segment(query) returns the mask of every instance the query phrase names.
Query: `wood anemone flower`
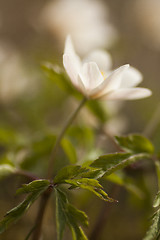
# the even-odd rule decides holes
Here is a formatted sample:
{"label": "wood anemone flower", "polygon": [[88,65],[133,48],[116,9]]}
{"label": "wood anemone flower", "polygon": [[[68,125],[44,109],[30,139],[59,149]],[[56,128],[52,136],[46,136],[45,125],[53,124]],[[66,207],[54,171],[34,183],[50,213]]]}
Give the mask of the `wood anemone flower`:
{"label": "wood anemone flower", "polygon": [[65,44],[65,48],[63,58],[63,64],[66,71],[71,80],[72,83],[77,89],[79,91],[89,99],[119,100],[126,100],[139,99],[147,97],[153,93],[149,89],[137,87],[134,87],[142,81],[142,76],[140,72],[136,69],[132,67],[128,64],[122,66],[112,71],[110,70],[111,64],[111,58],[109,54],[101,50],[95,51],[89,55],[82,61],[76,53],[70,36],[67,36]]}

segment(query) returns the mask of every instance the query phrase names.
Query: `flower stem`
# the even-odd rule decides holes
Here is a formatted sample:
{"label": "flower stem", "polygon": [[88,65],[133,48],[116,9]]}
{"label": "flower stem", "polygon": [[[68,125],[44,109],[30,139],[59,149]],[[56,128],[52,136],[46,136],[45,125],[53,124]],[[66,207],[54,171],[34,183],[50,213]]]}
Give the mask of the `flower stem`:
{"label": "flower stem", "polygon": [[68,120],[67,119],[66,123],[63,128],[60,134],[57,139],[53,149],[51,155],[48,166],[48,169],[47,178],[50,179],[52,178],[53,169],[54,161],[57,151],[61,141],[69,126],[70,126],[77,115],[86,102],[87,100],[85,96],[80,103],[80,104],[76,110],[72,114]]}
{"label": "flower stem", "polygon": [[[60,134],[57,139],[53,149],[51,155],[49,162],[48,169],[47,177],[48,179],[52,179],[53,170],[54,162],[55,157],[59,146],[62,139],[68,128],[72,123],[75,118],[79,112],[80,110],[86,102],[88,100],[85,98],[83,98],[78,107],[73,113],[68,120],[64,126]],[[41,232],[44,215],[46,207],[52,191],[54,189],[49,188],[42,194],[39,209],[37,215],[35,227],[33,236],[32,240],[39,240],[41,236]]]}

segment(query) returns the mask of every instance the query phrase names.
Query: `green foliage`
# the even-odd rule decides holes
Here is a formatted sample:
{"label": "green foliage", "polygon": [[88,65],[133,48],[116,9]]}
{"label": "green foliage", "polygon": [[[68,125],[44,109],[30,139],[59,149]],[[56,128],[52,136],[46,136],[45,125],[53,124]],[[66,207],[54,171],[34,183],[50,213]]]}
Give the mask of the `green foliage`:
{"label": "green foliage", "polygon": [[77,97],[81,96],[80,95],[78,91],[74,88],[73,87],[65,73],[58,65],[55,65],[49,62],[42,65],[42,68],[46,74],[49,79],[53,82],[60,88],[65,91],[69,94],[71,94]]}
{"label": "green foliage", "polygon": [[96,168],[102,169],[103,170],[105,175],[109,175],[114,172],[118,170],[122,169],[131,164],[141,159],[145,158],[149,158],[151,156],[148,154],[138,154],[132,155],[129,153],[112,153],[114,154],[110,154],[101,156],[96,160],[92,162],[90,166]]}
{"label": "green foliage", "polygon": [[97,180],[93,179],[81,178],[79,179],[73,179],[65,180],[65,184],[66,183],[73,185],[73,186],[82,188],[86,186],[92,186],[90,187],[100,188],[102,187]]}
{"label": "green foliage", "polygon": [[127,159],[132,155],[128,153],[112,153],[114,154],[109,154],[101,156],[96,160],[92,162],[90,166],[96,168],[100,168],[104,170],[102,171],[106,171],[106,170],[111,168],[122,162],[122,161]]}
{"label": "green foliage", "polygon": [[16,193],[18,194],[29,193],[37,191],[41,191],[42,189],[42,191],[48,187],[50,183],[48,180],[43,180],[39,179],[41,180],[36,180],[28,184],[23,184],[21,188],[18,189]]}
{"label": "green foliage", "polygon": [[73,239],[76,240],[88,240],[88,239],[81,227],[77,226],[71,217],[69,219],[69,223],[71,227]]}
{"label": "green foliage", "polygon": [[158,185],[158,189],[160,189],[160,163],[159,159],[157,159],[155,160],[155,164],[157,175]]}
{"label": "green foliage", "polygon": [[88,218],[84,212],[80,210],[79,210],[72,205],[70,204],[68,204],[68,210],[74,221],[80,224],[82,224],[82,225],[87,227],[88,225]]}
{"label": "green foliage", "polygon": [[96,179],[91,179],[91,175],[92,176],[95,178],[102,176],[102,171],[100,170],[96,170],[91,168],[89,169],[78,166],[67,166],[60,170],[57,175],[54,179],[54,183],[55,185],[60,184],[65,184],[63,183],[69,184],[71,185],[70,189],[79,188],[80,188],[91,191],[101,199],[106,201],[113,202],[114,200],[108,197],[108,194],[103,191],[102,188],[102,187]]}
{"label": "green foliage", "polygon": [[159,228],[160,224],[160,210],[158,210],[154,215],[152,219],[152,224],[149,229],[147,233],[146,232],[146,236],[142,239],[145,240],[158,240],[160,236],[160,226]]}
{"label": "green foliage", "polygon": [[61,169],[55,177],[54,180],[54,184],[58,184],[66,182],[65,181],[65,180],[74,178],[79,174],[86,171],[86,168],[81,168],[81,166],[69,165],[71,166],[67,166]]}
{"label": "green foliage", "polygon": [[66,224],[66,220],[65,211],[67,203],[67,199],[65,194],[57,188],[56,190],[55,188],[56,196],[56,218],[57,232],[58,240],[61,240],[63,236],[64,229]]}
{"label": "green foliage", "polygon": [[146,234],[146,235],[143,240],[158,240],[160,236],[160,191],[159,191],[156,196],[154,200],[153,206],[154,208],[158,208],[156,212],[154,214],[152,218],[152,224]]}
{"label": "green foliage", "polygon": [[114,200],[108,196],[108,194],[102,190],[102,187],[97,180],[93,179],[81,178],[82,179],[77,179],[65,180],[65,184],[66,183],[71,185],[71,189],[76,187],[90,191],[96,195],[96,196],[105,201],[113,202],[116,200]]}
{"label": "green foliage", "polygon": [[153,207],[155,208],[160,206],[160,190],[156,195],[156,196],[153,203]]}
{"label": "green foliage", "polygon": [[4,218],[0,223],[0,233],[4,232],[10,225],[20,219],[22,216],[28,209],[39,196],[47,189],[50,184],[49,181],[45,180],[37,180],[39,181],[34,181],[28,184],[25,184],[19,191],[18,189],[18,193],[30,193],[23,202],[22,201],[19,205],[12,209],[8,212],[7,213]]}
{"label": "green foliage", "polygon": [[58,240],[62,240],[63,236],[64,229],[66,224],[70,227],[72,231],[74,236],[73,239],[78,240],[87,240],[87,238],[82,229],[80,226],[81,225],[88,226],[88,219],[85,213],[75,208],[73,205],[69,204],[65,194],[58,188],[57,187],[55,191],[56,193],[56,218],[57,230]]}
{"label": "green foliage", "polygon": [[[136,154],[132,155],[131,153],[112,153],[114,154],[110,154],[99,157],[98,159],[92,162],[88,168],[83,168],[79,166],[68,166],[60,170],[56,177],[54,179],[54,184],[60,184],[64,183],[69,184],[71,185],[70,189],[75,188],[80,188],[88,190],[92,192],[96,195],[101,199],[106,201],[113,202],[114,200],[107,196],[109,195],[103,191],[102,187],[96,179],[100,178],[105,175],[105,177],[109,176],[109,175],[118,170],[122,169],[127,166],[143,158],[148,158],[151,156],[150,155],[146,153]],[[136,194],[141,197],[143,196],[143,193],[132,183],[121,178],[116,175],[111,175],[113,176],[108,179],[118,184],[123,185],[128,189]]]}
{"label": "green foliage", "polygon": [[79,174],[79,177],[86,178],[91,179],[89,178],[93,179],[97,179],[101,178],[104,174],[105,173],[101,170],[99,169],[89,168],[91,169],[86,169],[88,170]]}
{"label": "green foliage", "polygon": [[69,160],[71,164],[73,164],[77,162],[77,157],[75,149],[70,141],[66,138],[64,138],[63,140],[62,138],[61,145]]}
{"label": "green foliage", "polygon": [[131,134],[127,136],[123,136],[119,137],[120,136],[115,137],[118,143],[121,148],[128,152],[135,153],[148,153],[152,154],[154,151],[154,147],[150,141],[148,139],[141,135],[133,134]]}

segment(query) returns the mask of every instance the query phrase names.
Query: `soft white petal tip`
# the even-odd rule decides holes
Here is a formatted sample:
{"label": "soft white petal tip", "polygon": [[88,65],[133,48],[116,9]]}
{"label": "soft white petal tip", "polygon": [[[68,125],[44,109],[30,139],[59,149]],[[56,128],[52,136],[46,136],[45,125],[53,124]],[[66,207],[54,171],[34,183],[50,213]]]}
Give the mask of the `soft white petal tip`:
{"label": "soft white petal tip", "polygon": [[152,91],[150,89],[146,89],[146,97],[150,97],[152,95]]}
{"label": "soft white petal tip", "polygon": [[131,66],[128,64],[126,64],[121,66],[117,69],[125,70],[129,68]]}
{"label": "soft white petal tip", "polygon": [[69,34],[67,34],[66,39],[66,41],[71,40],[71,35]]}
{"label": "soft white petal tip", "polygon": [[130,66],[130,64],[127,64],[123,65],[124,67],[129,68]]}

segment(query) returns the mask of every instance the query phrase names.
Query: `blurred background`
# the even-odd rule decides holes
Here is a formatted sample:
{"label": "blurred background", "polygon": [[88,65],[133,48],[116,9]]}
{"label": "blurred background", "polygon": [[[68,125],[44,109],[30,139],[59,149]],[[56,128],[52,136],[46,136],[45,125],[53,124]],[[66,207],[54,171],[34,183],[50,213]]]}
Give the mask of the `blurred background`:
{"label": "blurred background", "polygon": [[[43,171],[47,166],[46,160],[51,150],[56,135],[60,130],[66,118],[75,108],[79,100],[79,95],[76,99],[72,89],[65,83],[60,86],[53,73],[46,69],[46,61],[62,67],[62,57],[66,35],[71,34],[78,54],[83,57],[95,48],[105,49],[111,54],[113,63],[112,69],[127,63],[136,68],[143,74],[142,86],[150,89],[154,92],[151,98],[129,102],[113,102],[109,103],[101,102],[94,102],[84,109],[76,123],[69,131],[67,136],[75,148],[78,146],[77,161],[81,162],[94,159],[102,153],[116,151],[115,147],[108,136],[131,133],[145,133],[151,136],[158,153],[160,140],[159,131],[160,110],[159,106],[160,98],[159,92],[160,82],[160,0],[49,0],[32,0],[0,0],[0,142],[1,164],[6,158],[24,169],[38,172],[39,176],[43,176]],[[78,207],[88,213],[90,221],[90,227],[86,231],[91,240],[97,239],[101,240],[105,239],[136,240],[142,239],[149,224],[149,218],[152,212],[151,204],[156,190],[156,181],[153,167],[148,164],[144,167],[143,162],[134,169],[127,169],[125,173],[131,186],[130,193],[124,188],[105,180],[103,184],[108,192],[120,201],[116,206],[112,206],[110,211],[108,204],[104,203],[87,193],[78,193],[71,196],[72,201]],[[27,180],[15,176],[11,176],[2,180],[0,184],[0,217],[2,218],[6,211],[13,207],[21,198],[13,196],[17,187]],[[24,239],[34,223],[37,205],[32,206],[32,213],[28,213],[18,224],[10,228],[8,232],[2,234],[2,239],[9,240],[13,237],[18,240]],[[44,239],[50,240],[56,233],[51,224],[55,224],[54,211],[49,208],[44,229]],[[68,163],[64,148],[57,164],[57,169]],[[97,221],[103,223],[96,238],[94,230],[99,229]],[[133,178],[137,185],[132,187]],[[138,190],[142,190],[143,194],[137,194]],[[64,239],[69,239],[67,231]],[[60,159],[65,159],[62,164]],[[138,188],[135,192],[133,188]]]}

